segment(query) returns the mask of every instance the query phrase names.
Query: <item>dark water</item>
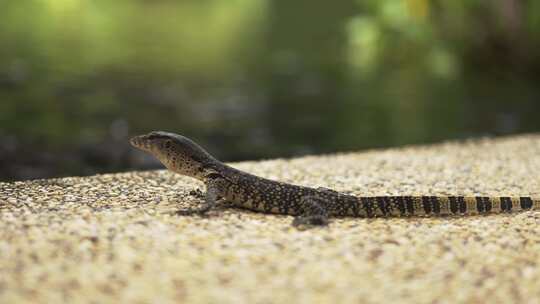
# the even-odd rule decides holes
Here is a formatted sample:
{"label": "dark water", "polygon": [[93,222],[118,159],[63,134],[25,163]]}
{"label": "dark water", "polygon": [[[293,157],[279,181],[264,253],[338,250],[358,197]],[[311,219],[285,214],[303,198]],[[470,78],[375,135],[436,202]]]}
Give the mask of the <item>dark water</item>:
{"label": "dark water", "polygon": [[245,160],[353,150],[484,136],[540,131],[540,1],[473,1],[384,0],[376,1],[199,1],[72,1],[4,1],[0,13],[0,180],[11,180],[122,171],[156,167],[155,163],[131,150],[126,141],[130,135],[156,130],[173,131],[193,138],[223,160]]}

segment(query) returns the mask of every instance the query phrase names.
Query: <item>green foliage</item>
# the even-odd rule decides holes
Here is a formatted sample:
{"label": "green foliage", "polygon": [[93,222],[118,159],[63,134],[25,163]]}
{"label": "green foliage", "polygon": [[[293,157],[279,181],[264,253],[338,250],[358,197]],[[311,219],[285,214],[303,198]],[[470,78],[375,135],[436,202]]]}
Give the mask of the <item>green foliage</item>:
{"label": "green foliage", "polygon": [[500,134],[539,130],[540,122],[531,113],[538,112],[540,52],[540,6],[537,1],[368,0],[320,1],[215,0],[149,1],[22,0],[5,2],[0,14],[0,131],[30,141],[35,140],[66,146],[93,143],[110,136],[114,122],[126,121],[132,133],[154,129],[167,129],[207,138],[225,138],[220,147],[227,158],[262,157],[422,142],[487,134]]}

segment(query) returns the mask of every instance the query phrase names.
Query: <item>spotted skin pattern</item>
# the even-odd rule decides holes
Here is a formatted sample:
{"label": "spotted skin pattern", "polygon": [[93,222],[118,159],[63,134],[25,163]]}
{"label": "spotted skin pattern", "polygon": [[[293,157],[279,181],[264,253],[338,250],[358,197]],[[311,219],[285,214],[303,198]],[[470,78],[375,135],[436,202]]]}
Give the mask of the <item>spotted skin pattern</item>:
{"label": "spotted skin pattern", "polygon": [[310,188],[266,179],[232,168],[215,159],[202,148],[187,138],[173,133],[158,131],[135,137],[130,140],[132,145],[155,156],[171,171],[201,180],[207,185],[207,192],[200,207],[177,211],[180,215],[202,214],[212,209],[219,201],[231,206],[266,213],[291,215],[296,216],[292,225],[326,225],[329,217],[343,217],[347,216],[368,218],[383,217],[434,216],[469,215],[496,213],[506,213],[525,210],[540,210],[540,198],[525,197],[447,196],[385,196],[359,197],[324,188]]}

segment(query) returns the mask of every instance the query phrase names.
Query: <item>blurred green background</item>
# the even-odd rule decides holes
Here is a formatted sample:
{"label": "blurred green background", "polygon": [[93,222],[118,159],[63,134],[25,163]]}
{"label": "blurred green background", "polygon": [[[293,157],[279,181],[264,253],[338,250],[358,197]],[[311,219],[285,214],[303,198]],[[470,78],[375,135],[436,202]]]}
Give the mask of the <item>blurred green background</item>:
{"label": "blurred green background", "polygon": [[228,161],[281,157],[433,142],[444,140],[540,131],[540,1],[508,0],[364,0],[317,1],[253,0],[2,0],[0,14],[0,180],[12,180],[123,171],[160,166],[130,148],[126,141],[129,136],[154,130],[168,130],[191,137],[221,159]]}

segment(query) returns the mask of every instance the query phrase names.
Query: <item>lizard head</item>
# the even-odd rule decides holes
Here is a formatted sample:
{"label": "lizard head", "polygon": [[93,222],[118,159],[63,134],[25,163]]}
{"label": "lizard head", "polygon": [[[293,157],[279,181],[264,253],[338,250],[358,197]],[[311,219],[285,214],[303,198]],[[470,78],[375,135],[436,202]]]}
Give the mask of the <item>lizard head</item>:
{"label": "lizard head", "polygon": [[130,139],[130,144],[135,147],[151,154],[170,170],[180,174],[200,179],[203,179],[205,174],[204,170],[205,166],[216,161],[211,155],[198,145],[186,137],[172,133],[160,131],[155,131],[144,135],[136,136]]}

